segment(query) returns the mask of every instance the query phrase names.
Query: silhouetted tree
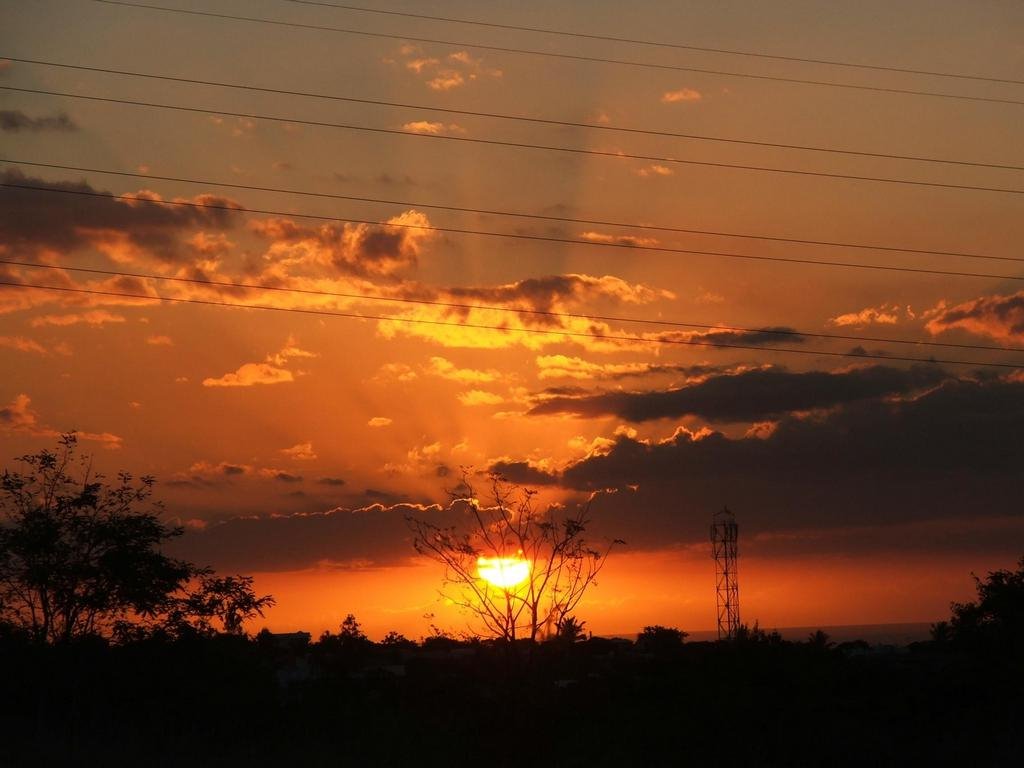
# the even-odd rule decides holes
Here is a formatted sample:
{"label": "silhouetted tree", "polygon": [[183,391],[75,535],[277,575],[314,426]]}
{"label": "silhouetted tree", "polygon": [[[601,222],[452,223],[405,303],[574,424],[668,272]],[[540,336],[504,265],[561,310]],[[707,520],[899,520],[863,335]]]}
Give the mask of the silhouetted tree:
{"label": "silhouetted tree", "polygon": [[354,615],[350,613],[343,620],[340,626],[339,637],[352,642],[362,642],[368,640],[367,636],[363,632],[360,624]]}
{"label": "silhouetted tree", "polygon": [[952,638],[952,631],[949,621],[940,621],[931,625],[930,630],[931,638],[934,642],[941,643],[949,642]]}
{"label": "silhouetted tree", "polygon": [[734,640],[737,644],[766,644],[779,645],[783,643],[781,635],[775,630],[768,632],[760,628],[756,620],[752,627],[746,624],[740,624],[735,633]]}
{"label": "silhouetted tree", "polygon": [[953,603],[948,632],[954,642],[1019,653],[1024,653],[1024,557],[1021,558],[1016,571],[1002,570],[990,572],[985,580],[973,576],[978,600],[965,603]]}
{"label": "silhouetted tree", "polygon": [[407,638],[401,633],[392,630],[387,633],[381,641],[380,645],[391,648],[400,648],[407,649],[416,647],[415,642]]}
{"label": "silhouetted tree", "polygon": [[578,620],[575,616],[565,615],[559,620],[555,637],[558,641],[573,643],[585,640],[586,636],[584,629],[586,622]]}
{"label": "silhouetted tree", "polygon": [[832,649],[835,645],[828,634],[819,628],[814,632],[809,634],[807,642],[811,647],[823,651]]}
{"label": "silhouetted tree", "polygon": [[253,577],[236,575],[219,577],[205,569],[198,573],[198,585],[181,601],[180,617],[199,633],[208,634],[217,631],[213,621],[219,622],[225,633],[237,635],[243,634],[244,622],[257,616],[263,617],[263,610],[277,604],[271,595],[257,597],[252,587]]}
{"label": "silhouetted tree", "polygon": [[20,457],[22,472],[4,471],[0,483],[0,621],[22,631],[38,642],[62,643],[88,634],[130,640],[158,630],[174,636],[186,629],[198,632],[212,631],[210,621],[219,620],[227,632],[240,632],[242,622],[273,603],[271,596],[256,598],[247,577],[215,578],[210,571],[164,554],[160,546],[183,532],[181,528],[166,526],[159,520],[161,506],[150,501],[155,480],[120,472],[113,483],[92,470],[90,458],[79,454],[74,433],[61,436],[58,449]]}
{"label": "silhouetted tree", "polygon": [[[479,621],[479,633],[510,641],[522,638],[532,641],[554,634],[561,619],[573,611],[596,578],[613,546],[624,542],[616,540],[597,550],[584,538],[589,521],[590,502],[569,510],[553,505],[541,510],[534,502],[535,492],[509,483],[498,475],[490,475],[492,505],[482,505],[469,481],[468,473],[464,473],[461,488],[453,494],[452,504],[467,511],[467,523],[462,526],[442,527],[410,515],[408,519],[416,551],[443,565],[444,596]],[[521,582],[509,587],[497,586],[480,577],[479,567],[483,558],[494,560],[513,558],[528,563],[528,571]]]}
{"label": "silhouetted tree", "polygon": [[673,627],[667,627],[659,625],[645,626],[643,631],[638,634],[636,644],[638,649],[645,652],[660,654],[667,653],[681,648],[688,633]]}

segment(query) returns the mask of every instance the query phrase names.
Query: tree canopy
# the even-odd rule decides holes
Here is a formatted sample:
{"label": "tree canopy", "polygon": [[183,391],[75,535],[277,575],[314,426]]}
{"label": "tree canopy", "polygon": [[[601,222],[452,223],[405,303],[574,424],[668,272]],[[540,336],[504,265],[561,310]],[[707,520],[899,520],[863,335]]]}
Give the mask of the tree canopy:
{"label": "tree canopy", "polygon": [[219,628],[228,633],[242,633],[243,623],[274,604],[273,596],[256,597],[250,576],[217,576],[210,570],[167,555],[161,547],[184,531],[161,521],[162,506],[152,500],[155,478],[120,472],[111,480],[93,471],[91,458],[79,453],[74,432],[61,436],[58,448],[20,457],[21,471],[5,470],[0,478],[0,623],[39,642],[58,643],[89,635],[118,639],[155,635],[212,634]]}

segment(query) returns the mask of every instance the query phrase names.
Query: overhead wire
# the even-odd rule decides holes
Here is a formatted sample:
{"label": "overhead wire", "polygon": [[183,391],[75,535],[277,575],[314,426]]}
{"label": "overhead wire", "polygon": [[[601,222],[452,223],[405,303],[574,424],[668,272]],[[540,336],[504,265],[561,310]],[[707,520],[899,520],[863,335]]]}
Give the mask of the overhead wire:
{"label": "overhead wire", "polygon": [[952,359],[924,358],[900,355],[879,354],[868,352],[842,352],[711,342],[696,339],[656,338],[642,338],[612,334],[587,333],[578,331],[529,328],[511,328],[499,325],[381,315],[375,315],[320,309],[272,306],[180,297],[173,297],[125,291],[113,291],[65,286],[55,286],[0,280],[0,286],[153,301],[295,313],[318,316],[330,316],[354,319],[495,331],[506,333],[536,334],[569,338],[586,338],[600,341],[691,346],[846,358],[875,359],[888,361],[959,365],[1024,370],[1024,364],[970,361]]}
{"label": "overhead wire", "polygon": [[18,57],[0,56],[4,60],[32,65],[163,81],[191,85],[200,85],[253,92],[413,110],[562,127],[580,128],[598,131],[690,140],[858,157],[895,160],[1005,170],[1024,170],[1023,164],[985,162],[959,159],[869,151],[801,144],[795,144],[623,126],[603,123],[539,117],[519,114],[462,109],[432,105],[321,93],[295,89],[265,87],[248,84],[177,76]]}
{"label": "overhead wire", "polygon": [[327,7],[349,11],[396,17],[400,17],[497,29],[538,33],[578,39],[631,44],[662,48],[791,62],[946,78],[1006,84],[1024,85],[1024,80],[972,74],[920,69],[800,56],[772,54],[761,51],[753,51],[675,43],[551,28],[501,23],[384,9],[314,0],[284,0],[301,5]]}
{"label": "overhead wire", "polygon": [[813,332],[776,326],[758,327],[702,323],[665,319],[657,319],[500,306],[397,296],[370,295],[363,293],[353,293],[203,278],[163,275],[148,273],[75,266],[47,264],[0,258],[0,264],[17,267],[118,277],[126,277],[237,289],[258,290],[353,300],[437,307],[446,309],[491,311],[522,315],[628,323],[664,327],[697,329],[715,332],[731,332],[833,340],[899,344],[921,346],[1004,352],[1024,352],[1024,348],[1005,346],[974,344]]}
{"label": "overhead wire", "polygon": [[1000,256],[957,251],[920,249],[907,247],[752,234],[588,218],[578,218],[513,211],[447,205],[421,201],[399,200],[247,184],[217,180],[162,175],[149,172],[144,173],[42,162],[0,157],[0,162],[40,168],[54,169],[149,180],[157,180],[308,197],[449,211],[453,212],[598,226],[610,226],[637,230],[761,240],[778,242],[925,255],[931,255],[1011,262],[1024,262],[1024,257]]}
{"label": "overhead wire", "polygon": [[186,206],[238,213],[284,216],[332,222],[370,225],[527,241],[624,249],[632,251],[696,255],[766,262],[771,262],[954,277],[1024,281],[1024,276],[932,269],[926,268],[806,259],[791,257],[759,255],[668,247],[618,242],[611,242],[484,230],[393,222],[254,208],[248,208],[180,200],[154,200],[143,197],[120,196],[96,191],[2,182],[0,188],[17,189],[46,193],[75,195],[156,205]]}
{"label": "overhead wire", "polygon": [[571,147],[410,131],[405,129],[386,128],[227,110],[213,109],[48,90],[0,85],[0,90],[75,99],[197,114],[215,115],[317,127],[471,144],[535,150],[618,159],[630,159],[658,163],[678,164],[703,167],[774,173],[804,177],[826,178],[963,191],[1024,195],[1024,189],[948,183],[909,179],[836,173],[789,168],[685,159],[658,155],[647,155],[617,151]]}
{"label": "overhead wire", "polygon": [[332,32],[378,39],[388,39],[442,45],[461,48],[544,57],[565,60],[669,71],[677,71],[720,76],[884,93],[1014,105],[1024,105],[1024,100],[920,90],[750,73],[621,59],[483,44],[478,42],[466,42],[380,32],[230,14],[129,2],[125,0],[91,0],[102,4],[178,14],[264,24],[290,28]]}

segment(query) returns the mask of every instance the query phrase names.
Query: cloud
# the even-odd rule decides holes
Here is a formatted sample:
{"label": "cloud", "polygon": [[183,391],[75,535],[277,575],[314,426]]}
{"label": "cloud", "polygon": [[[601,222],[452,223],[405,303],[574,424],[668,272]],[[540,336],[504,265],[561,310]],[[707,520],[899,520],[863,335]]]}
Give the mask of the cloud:
{"label": "cloud", "polygon": [[271,242],[267,256],[268,260],[288,266],[332,267],[342,274],[360,276],[392,276],[415,265],[425,245],[436,238],[427,215],[414,210],[389,218],[386,224],[377,225],[331,222],[315,227],[306,227],[289,220],[275,218],[250,222],[250,229]]}
{"label": "cloud", "polygon": [[675,542],[704,542],[709,514],[726,503],[739,513],[747,534],[796,528],[834,529],[852,525],[890,526],[932,519],[976,520],[991,515],[1017,514],[1021,468],[1024,456],[1024,382],[1002,379],[978,381],[950,378],[914,399],[875,398],[850,402],[816,419],[783,416],[771,433],[733,439],[712,431],[696,434],[680,429],[663,441],[645,441],[622,434],[605,450],[568,465],[559,476],[561,486],[581,491],[618,490],[596,504],[606,518],[602,525],[637,547],[661,548]]}
{"label": "cloud", "polygon": [[454,89],[476,81],[498,79],[503,76],[503,71],[486,65],[483,58],[475,58],[466,51],[456,51],[443,58],[425,56],[419,46],[411,45],[402,45],[398,51],[399,60],[387,58],[386,63],[403,65],[404,69],[423,81],[429,89],[442,92]]}
{"label": "cloud", "polygon": [[31,407],[31,398],[23,393],[18,395],[6,406],[0,408],[0,432],[27,435],[34,437],[51,438],[59,437],[63,431],[74,431],[79,439],[102,443],[106,449],[120,449],[124,439],[111,433],[97,433],[73,430],[59,430],[40,424],[38,413]]}
{"label": "cloud", "polygon": [[673,331],[649,335],[646,338],[697,343],[711,347],[715,345],[728,346],[759,346],[782,342],[789,345],[805,343],[806,339],[793,328],[782,326],[751,330],[734,330],[730,329],[693,331]]}
{"label": "cloud", "polygon": [[162,335],[149,335],[146,340],[146,344],[154,346],[173,346],[173,341],[170,336]]}
{"label": "cloud", "polygon": [[466,133],[465,129],[457,124],[453,123],[447,125],[441,122],[419,121],[414,121],[403,124],[403,130],[414,133],[433,135],[454,134],[462,134]]}
{"label": "cloud", "polygon": [[262,477],[285,483],[299,483],[305,479],[301,476],[287,471],[271,468],[264,468],[259,470],[259,475]]}
{"label": "cloud", "polygon": [[[340,508],[320,513],[235,518],[208,525],[200,529],[190,529],[172,544],[172,550],[176,555],[223,570],[240,571],[282,571],[303,569],[319,564],[337,567],[378,567],[408,564],[416,555],[410,542],[406,519],[410,515],[420,516],[438,525],[451,525],[468,515],[463,505],[442,506],[391,502],[352,509]],[[366,495],[390,498],[391,494],[368,491]]]}
{"label": "cloud", "polygon": [[862,327],[874,324],[896,324],[899,320],[900,308],[894,304],[884,304],[877,307],[869,307],[856,312],[841,314],[828,320],[829,324],[837,326],[853,326]]}
{"label": "cloud", "polygon": [[78,130],[78,126],[74,122],[66,113],[59,113],[52,116],[30,117],[20,110],[0,110],[0,131],[9,132],[19,132],[23,131],[34,133],[48,131],[70,132]]}
{"label": "cloud", "polygon": [[286,365],[288,360],[297,358],[302,359],[316,358],[319,354],[298,347],[294,337],[289,337],[284,347],[279,351],[268,356],[266,362],[281,366]]}
{"label": "cloud", "polygon": [[658,164],[652,164],[636,170],[636,174],[642,178],[657,177],[665,177],[674,175],[674,170],[666,166]]}
{"label": "cloud", "polygon": [[667,104],[685,102],[694,102],[699,101],[703,98],[700,92],[691,88],[682,88],[677,90],[664,92],[661,98],[661,102]]}
{"label": "cloud", "polygon": [[207,208],[161,204],[162,198],[154,192],[142,190],[129,197],[94,197],[108,194],[84,182],[50,182],[9,168],[0,173],[2,182],[87,194],[49,194],[34,190],[6,189],[4,196],[5,215],[0,218],[0,253],[20,257],[56,260],[90,248],[98,249],[115,261],[124,262],[152,259],[165,264],[176,264],[191,258],[191,249],[182,246],[181,237],[196,228],[223,229],[234,225],[234,218],[229,209],[242,209],[238,203],[220,196],[203,194],[190,198],[174,198],[219,207]]}
{"label": "cloud", "polygon": [[586,231],[579,234],[581,238],[588,241],[602,243],[634,247],[643,247],[656,246],[659,242],[656,238],[631,235],[616,235],[593,231]]}
{"label": "cloud", "polygon": [[[300,475],[290,471],[272,467],[260,467],[247,464],[228,462],[213,463],[205,461],[199,461],[192,464],[187,471],[173,476],[169,484],[173,486],[196,487],[205,487],[222,485],[233,479],[246,478],[268,480],[291,484],[304,483],[304,478]],[[294,449],[286,449],[280,452],[287,454]],[[304,444],[295,448],[305,448]]]}
{"label": "cloud", "polygon": [[[567,317],[559,313],[570,313],[584,305],[593,313],[599,304],[645,304],[675,297],[670,292],[627,282],[617,277],[607,275],[599,277],[581,274],[543,276],[497,286],[451,287],[440,290],[410,289],[403,296],[459,304],[482,305],[486,307],[425,305],[408,308],[393,316],[422,322],[411,323],[394,320],[381,321],[378,325],[379,333],[387,339],[400,335],[427,339],[448,347],[497,349],[520,345],[529,349],[539,349],[547,345],[572,342],[593,350],[618,351],[624,342],[599,338],[605,335],[619,335],[644,340],[631,332],[614,330],[608,323],[583,317]],[[515,329],[540,329],[542,334],[515,333]],[[507,309],[524,310],[522,314],[509,313]],[[494,328],[475,328],[482,325]]]}
{"label": "cloud", "polygon": [[584,418],[612,416],[632,422],[693,416],[719,423],[755,422],[794,412],[816,410],[869,399],[914,393],[936,386],[949,378],[949,374],[937,366],[919,365],[908,369],[874,366],[832,373],[816,371],[798,373],[781,369],[759,369],[713,377],[685,387],[660,391],[628,392],[622,391],[551,397],[541,400],[529,411],[530,415],[568,414]]}
{"label": "cloud", "polygon": [[27,353],[33,353],[42,356],[50,354],[43,346],[34,340],[23,337],[0,336],[0,348],[6,348]]}
{"label": "cloud", "polygon": [[613,380],[658,374],[672,374],[681,375],[688,381],[696,381],[712,375],[746,370],[747,367],[733,367],[702,365],[688,365],[665,363],[632,362],[626,363],[596,363],[577,357],[556,354],[538,356],[535,361],[539,370],[538,379],[568,378],[583,380]]}
{"label": "cloud", "polygon": [[34,430],[37,425],[37,415],[30,407],[31,400],[26,394],[20,394],[13,399],[10,404],[0,409],[0,425],[7,431],[21,430],[28,431]]}
{"label": "cloud", "polygon": [[126,323],[126,317],[103,310],[94,310],[83,313],[59,315],[46,315],[34,318],[30,323],[32,327],[56,326],[63,327],[80,324],[99,326],[110,323]]}
{"label": "cloud", "polygon": [[526,461],[499,460],[495,462],[488,468],[488,472],[499,475],[511,483],[519,485],[534,486],[543,486],[557,484],[558,476]]}
{"label": "cloud", "polygon": [[248,465],[225,462],[214,464],[204,461],[200,461],[192,464],[189,468],[188,472],[194,475],[207,476],[220,476],[231,477],[249,474],[252,470],[252,467]]}
{"label": "cloud", "polygon": [[367,422],[368,426],[375,428],[380,428],[390,426],[393,422],[391,418],[378,416],[377,417],[373,417]]}
{"label": "cloud", "polygon": [[458,398],[461,403],[466,406],[489,405],[497,405],[504,402],[504,398],[498,394],[478,389],[475,389],[459,394]]}
{"label": "cloud", "polygon": [[202,381],[204,387],[243,387],[294,382],[297,375],[303,375],[303,371],[294,372],[284,367],[294,358],[316,358],[317,354],[298,347],[294,339],[290,336],[284,347],[278,352],[269,354],[264,362],[243,364],[236,371],[227,373],[218,378],[207,378]]}
{"label": "cloud", "polygon": [[931,334],[935,335],[958,328],[977,335],[987,336],[1002,342],[1024,341],[1024,291],[1009,295],[997,295],[981,297],[950,307],[942,303],[925,314],[930,318],[925,327]]}
{"label": "cloud", "polygon": [[331,477],[322,477],[317,480],[317,484],[329,486],[338,487],[346,485],[346,481],[344,479]]}
{"label": "cloud", "polygon": [[408,70],[420,75],[426,70],[437,66],[441,62],[436,58],[414,58],[405,62],[405,65]]}
{"label": "cloud", "polygon": [[218,378],[205,378],[202,383],[204,387],[245,387],[257,385],[264,385],[293,382],[294,377],[291,371],[273,366],[267,363],[246,363],[239,367],[236,371],[227,373]]}
{"label": "cloud", "polygon": [[452,362],[442,357],[436,356],[430,358],[429,364],[424,370],[429,374],[453,381],[464,383],[484,383],[498,380],[503,376],[499,371],[492,369],[486,371],[466,368],[459,368]]}
{"label": "cloud", "polygon": [[459,87],[465,83],[465,79],[461,72],[451,70],[443,70],[426,82],[430,89],[437,91],[447,91]]}
{"label": "cloud", "polygon": [[[780,557],[823,553],[973,551],[1018,554],[1024,519],[1019,513],[1020,469],[1024,462],[1024,382],[1007,378],[965,379],[950,377],[915,398],[896,399],[885,396],[845,403],[816,418],[782,416],[772,428],[751,436],[729,437],[717,432],[677,429],[665,439],[642,439],[632,430],[621,430],[557,472],[542,462],[501,458],[489,466],[512,481],[566,495],[566,503],[591,498],[592,523],[587,538],[623,537],[633,551],[685,546],[705,547],[710,514],[726,503],[736,512],[741,524],[741,547],[747,555]],[[238,518],[191,529],[174,544],[178,555],[219,568],[243,571],[296,570],[321,564],[339,567],[402,565],[413,555],[404,517],[415,514],[443,527],[468,521],[468,511],[460,505],[398,503],[393,494],[369,489],[365,494],[386,503],[315,513]],[[416,455],[428,468],[437,454],[424,455],[425,446]]]}
{"label": "cloud", "polygon": [[311,442],[303,442],[295,445],[289,448],[281,449],[279,452],[292,459],[299,461],[309,461],[318,459]]}

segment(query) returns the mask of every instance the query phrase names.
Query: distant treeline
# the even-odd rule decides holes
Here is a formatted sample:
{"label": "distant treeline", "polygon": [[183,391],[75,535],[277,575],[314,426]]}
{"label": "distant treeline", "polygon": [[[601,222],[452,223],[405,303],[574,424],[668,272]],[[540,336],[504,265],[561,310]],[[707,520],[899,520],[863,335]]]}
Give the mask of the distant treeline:
{"label": "distant treeline", "polygon": [[834,646],[822,632],[796,643],[756,629],[746,630],[732,643],[684,642],[683,632],[663,627],[646,628],[636,641],[596,638],[515,644],[461,640],[438,634],[415,643],[393,634],[377,644],[363,636],[353,616],[337,631],[313,641],[305,634],[243,636],[227,634],[145,639],[117,645],[93,638],[53,646],[10,634],[0,642],[0,720],[5,766],[408,765],[521,766],[539,761],[560,766],[759,765],[1019,765],[1024,713],[1024,668],[1020,645],[1006,642],[1006,628],[967,640],[939,627],[937,639],[900,650],[854,642]]}

